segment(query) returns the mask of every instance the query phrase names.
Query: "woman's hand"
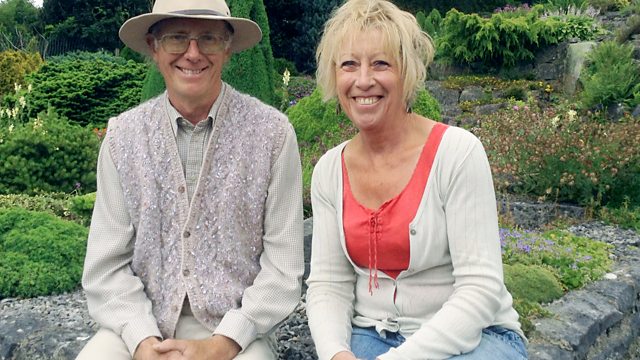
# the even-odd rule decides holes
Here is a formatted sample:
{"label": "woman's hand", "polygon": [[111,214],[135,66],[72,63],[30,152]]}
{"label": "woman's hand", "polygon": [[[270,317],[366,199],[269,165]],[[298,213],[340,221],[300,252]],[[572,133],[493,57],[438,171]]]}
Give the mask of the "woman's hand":
{"label": "woman's hand", "polygon": [[342,351],[333,356],[331,360],[358,360],[351,352],[347,351]]}
{"label": "woman's hand", "polygon": [[[208,359],[225,360],[234,359],[241,349],[239,345],[233,340],[227,337],[220,335],[215,335],[211,337],[203,340],[179,340],[169,339],[157,344],[153,345],[154,350],[161,354],[165,354],[175,352],[179,352],[180,356],[175,359],[194,360]],[[169,358],[174,360],[174,356]]]}

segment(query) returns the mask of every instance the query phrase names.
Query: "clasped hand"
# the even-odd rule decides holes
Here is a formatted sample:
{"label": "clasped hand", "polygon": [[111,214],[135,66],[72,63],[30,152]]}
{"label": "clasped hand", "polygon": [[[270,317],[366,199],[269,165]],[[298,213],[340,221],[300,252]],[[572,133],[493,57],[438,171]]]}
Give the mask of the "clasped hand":
{"label": "clasped hand", "polygon": [[162,341],[154,337],[147,338],[141,342],[135,352],[133,359],[136,360],[203,360],[207,359],[226,360],[231,360],[240,352],[241,348],[236,342],[229,338],[221,335],[215,335],[209,338],[201,340],[185,340],[169,339]]}

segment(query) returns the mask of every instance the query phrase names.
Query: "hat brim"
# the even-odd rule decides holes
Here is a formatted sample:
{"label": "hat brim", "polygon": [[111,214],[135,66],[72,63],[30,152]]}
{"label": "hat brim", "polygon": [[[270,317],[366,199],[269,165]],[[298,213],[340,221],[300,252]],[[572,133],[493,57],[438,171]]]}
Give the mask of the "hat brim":
{"label": "hat brim", "polygon": [[232,53],[236,53],[252,47],[259,43],[262,37],[262,32],[259,26],[254,22],[248,19],[211,15],[187,15],[171,13],[150,13],[134,17],[126,21],[121,27],[119,31],[119,36],[123,43],[130,48],[135,51],[145,55],[151,56],[151,51],[146,40],[149,28],[154,24],[162,20],[172,18],[187,18],[211,20],[222,20],[228,22],[232,27],[234,31],[233,37],[230,48]]}

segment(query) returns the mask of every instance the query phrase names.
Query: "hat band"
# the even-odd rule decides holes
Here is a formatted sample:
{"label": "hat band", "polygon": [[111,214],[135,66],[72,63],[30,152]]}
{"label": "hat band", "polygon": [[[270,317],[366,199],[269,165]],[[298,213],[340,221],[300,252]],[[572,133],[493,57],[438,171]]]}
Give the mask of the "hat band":
{"label": "hat band", "polygon": [[174,14],[187,15],[205,15],[222,16],[227,17],[226,15],[217,11],[206,9],[187,9],[185,10],[171,11],[170,13]]}

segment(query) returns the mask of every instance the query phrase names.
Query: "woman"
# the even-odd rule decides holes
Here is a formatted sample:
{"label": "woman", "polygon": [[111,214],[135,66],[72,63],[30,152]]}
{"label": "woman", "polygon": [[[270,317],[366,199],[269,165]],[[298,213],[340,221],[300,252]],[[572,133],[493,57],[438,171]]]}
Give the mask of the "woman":
{"label": "woman", "polygon": [[478,139],[465,130],[444,125],[411,112],[411,105],[426,76],[426,67],[433,57],[433,47],[429,36],[421,31],[414,17],[385,0],[350,0],[336,10],[326,25],[317,53],[317,80],[326,100],[337,97],[340,107],[359,130],[355,137],[327,152],[319,161],[314,171],[311,192],[314,220],[311,271],[308,281],[307,310],[311,330],[320,360],[361,359],[526,359],[527,355],[517,314],[512,307],[512,298],[504,286],[494,190],[486,154]]}

